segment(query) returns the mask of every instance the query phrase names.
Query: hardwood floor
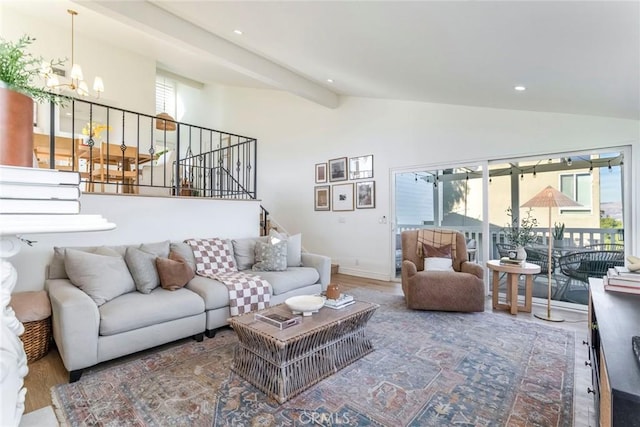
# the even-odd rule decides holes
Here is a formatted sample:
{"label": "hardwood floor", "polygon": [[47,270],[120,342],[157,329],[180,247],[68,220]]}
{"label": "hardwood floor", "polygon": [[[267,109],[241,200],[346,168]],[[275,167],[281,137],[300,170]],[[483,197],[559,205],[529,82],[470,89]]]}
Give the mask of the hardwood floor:
{"label": "hardwood floor", "polygon": [[44,407],[51,405],[51,401],[50,388],[55,385],[68,382],[68,373],[64,366],[55,346],[51,346],[51,350],[42,358],[32,363],[28,364],[29,372],[25,379],[25,386],[27,389],[25,404],[25,413]]}
{"label": "hardwood floor", "polygon": [[[587,314],[582,312],[554,309],[554,313],[564,318],[566,322],[550,324],[536,318],[530,313],[518,313],[518,318],[537,324],[559,327],[575,333],[574,417],[574,427],[595,426],[595,421],[593,398],[586,390],[591,386],[591,377],[590,368],[585,367],[584,361],[588,359],[587,347],[581,343],[586,340],[587,330]],[[29,373],[25,379],[25,386],[27,390],[25,406],[25,413],[47,406],[51,404],[50,388],[55,385],[68,382],[68,374],[54,345],[48,354],[39,360],[29,364]],[[352,289],[370,289],[402,296],[402,290],[399,282],[388,282],[340,274],[332,275],[332,283],[338,283],[343,291],[348,291]],[[492,311],[491,299],[489,296],[486,301],[486,311]],[[545,308],[534,304],[533,312],[541,311]],[[508,316],[512,315],[502,310],[495,310],[497,314]]]}

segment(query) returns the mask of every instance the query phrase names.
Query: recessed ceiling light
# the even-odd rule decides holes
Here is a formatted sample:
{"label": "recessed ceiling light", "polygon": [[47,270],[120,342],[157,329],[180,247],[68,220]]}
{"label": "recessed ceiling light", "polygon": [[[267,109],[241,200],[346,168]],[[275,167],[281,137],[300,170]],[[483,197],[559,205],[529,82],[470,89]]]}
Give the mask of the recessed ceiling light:
{"label": "recessed ceiling light", "polygon": [[234,33],[238,35],[242,35],[244,33],[241,30],[237,29],[233,30]]}
{"label": "recessed ceiling light", "polygon": [[328,78],[327,81],[329,83],[334,83],[334,80],[330,78]]}
{"label": "recessed ceiling light", "polygon": [[514,87],[514,90],[519,91],[525,91],[527,87],[520,85]]}

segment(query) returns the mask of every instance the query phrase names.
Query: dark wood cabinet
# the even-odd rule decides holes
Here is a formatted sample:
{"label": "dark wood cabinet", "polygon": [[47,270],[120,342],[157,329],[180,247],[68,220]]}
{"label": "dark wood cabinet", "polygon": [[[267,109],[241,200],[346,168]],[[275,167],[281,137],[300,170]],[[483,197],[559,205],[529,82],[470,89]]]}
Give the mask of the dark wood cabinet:
{"label": "dark wood cabinet", "polygon": [[640,427],[640,365],[632,349],[632,337],[640,334],[640,295],[615,292],[604,290],[602,279],[590,279],[590,290],[588,323],[589,329],[589,356],[592,372],[593,391],[599,425],[605,427]]}

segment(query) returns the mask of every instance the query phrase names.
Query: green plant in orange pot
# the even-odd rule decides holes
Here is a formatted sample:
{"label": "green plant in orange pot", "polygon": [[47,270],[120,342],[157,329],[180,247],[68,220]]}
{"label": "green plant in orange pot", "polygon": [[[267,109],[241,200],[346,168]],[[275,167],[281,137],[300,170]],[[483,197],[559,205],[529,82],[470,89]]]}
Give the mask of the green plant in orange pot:
{"label": "green plant in orange pot", "polygon": [[42,58],[33,55],[27,51],[28,46],[36,40],[24,34],[16,43],[0,37],[0,164],[19,166],[32,166],[33,160],[33,101],[43,102],[50,101],[60,105],[64,102],[64,98],[48,91],[41,77],[44,71],[63,64],[63,60],[44,62]]}

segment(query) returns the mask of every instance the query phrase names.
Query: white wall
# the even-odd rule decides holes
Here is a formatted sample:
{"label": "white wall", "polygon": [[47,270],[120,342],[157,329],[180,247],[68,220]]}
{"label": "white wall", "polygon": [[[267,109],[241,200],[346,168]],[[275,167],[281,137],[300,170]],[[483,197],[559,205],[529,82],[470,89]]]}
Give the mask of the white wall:
{"label": "white wall", "polygon": [[23,237],[38,242],[33,246],[23,245],[21,252],[10,260],[18,272],[18,282],[14,292],[42,289],[44,285],[45,269],[53,253],[53,246],[89,246],[131,244],[169,240],[181,241],[191,237],[204,238],[215,237],[230,238],[259,236],[259,201],[216,200],[193,198],[173,198],[115,195],[83,194],[81,198],[81,214],[99,214],[117,225],[115,230],[101,232],[49,234],[32,234]]}
{"label": "white wall", "polygon": [[[640,148],[640,121],[550,113],[543,113],[400,101],[344,97],[338,109],[327,109],[283,92],[235,88],[222,88],[216,97],[223,102],[225,113],[222,125],[226,130],[257,136],[258,140],[258,194],[276,221],[292,233],[303,232],[303,245],[310,251],[326,254],[339,264],[341,271],[372,278],[388,279],[391,270],[390,239],[391,225],[390,170],[417,165],[464,164],[491,159],[626,145],[632,145],[636,154]],[[314,165],[333,158],[358,156],[374,154],[374,178],[376,182],[376,208],[349,212],[316,212],[313,208]],[[625,159],[634,173],[631,204],[637,212],[639,158],[637,154],[630,159]],[[638,253],[638,243],[634,241],[632,253]],[[633,229],[638,230],[637,218],[633,218]],[[388,218],[388,223],[379,223],[383,215]]]}
{"label": "white wall", "polygon": [[[75,44],[75,61],[81,65],[85,79],[91,89],[95,75],[100,75],[104,81],[105,89],[100,102],[110,106],[122,108],[151,115],[155,115],[155,81],[156,65],[155,60],[135,54],[127,50],[116,47],[93,37],[89,34],[79,33],[76,29]],[[46,60],[66,58],[65,67],[69,72],[71,65],[71,41],[70,18],[66,26],[57,26],[48,21],[26,16],[6,5],[0,5],[0,23],[2,30],[2,37],[16,42],[25,33],[37,40],[27,50],[36,57],[41,56]],[[41,117],[45,117],[49,110],[45,108],[39,112]],[[48,131],[47,123],[40,126]],[[62,8],[59,13],[67,13]]]}

